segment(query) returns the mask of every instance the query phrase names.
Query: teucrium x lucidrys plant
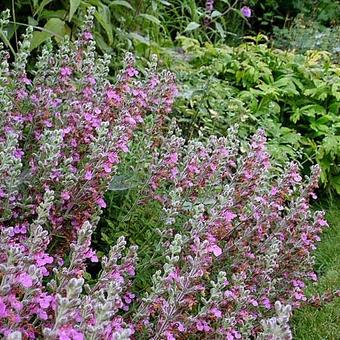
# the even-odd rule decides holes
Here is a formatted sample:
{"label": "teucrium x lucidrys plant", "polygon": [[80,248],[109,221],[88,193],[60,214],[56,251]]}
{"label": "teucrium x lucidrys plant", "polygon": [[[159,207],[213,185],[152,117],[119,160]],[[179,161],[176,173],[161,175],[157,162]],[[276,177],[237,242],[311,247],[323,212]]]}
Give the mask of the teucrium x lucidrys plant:
{"label": "teucrium x lucidrys plant", "polygon": [[120,160],[120,154],[129,150],[129,142],[138,123],[143,122],[143,115],[150,112],[160,113],[169,111],[175,94],[172,74],[166,73],[157,73],[153,65],[144,79],[140,78],[132,55],[127,55],[124,68],[120,73],[114,86],[108,82],[108,66],[110,58],[97,55],[90,30],[93,18],[93,9],[89,9],[83,29],[75,43],[65,40],[56,52],[50,40],[44,47],[34,69],[27,74],[26,66],[29,55],[29,43],[32,32],[29,28],[13,63],[9,66],[7,53],[1,48],[1,73],[0,168],[2,172],[0,183],[1,246],[0,289],[0,333],[5,336],[12,337],[20,333],[24,338],[104,338],[124,337],[132,332],[119,315],[120,311],[127,310],[133,296],[129,289],[129,278],[133,276],[137,250],[133,246],[125,252],[126,242],[122,238],[112,249],[108,258],[103,258],[102,271],[93,287],[84,285],[86,261],[99,262],[96,254],[91,247],[91,237],[105,203],[103,195]]}
{"label": "teucrium x lucidrys plant", "polygon": [[[135,129],[147,113],[154,112],[158,126],[164,123],[164,113],[169,113],[176,91],[173,76],[167,72],[157,73],[154,66],[150,67],[145,78],[139,77],[132,55],[128,55],[115,84],[108,83],[108,56],[98,57],[90,30],[93,12],[90,8],[83,30],[75,43],[65,40],[56,52],[49,41],[45,46],[33,72],[26,72],[30,34],[29,30],[13,63],[9,66],[7,53],[2,52],[0,86],[1,90],[0,167],[2,174],[0,181],[0,251],[0,333],[9,339],[24,338],[67,339],[172,339],[191,336],[234,339],[251,335],[289,333],[283,314],[291,310],[283,303],[297,307],[305,298],[302,291],[304,280],[313,277],[311,252],[325,223],[322,213],[310,214],[308,200],[317,184],[318,168],[313,168],[311,179],[303,185],[296,164],[291,164],[286,172],[277,178],[271,171],[263,132],[259,131],[252,139],[249,152],[239,157],[237,131],[232,127],[225,138],[210,137],[207,141],[185,141],[175,127],[152,148],[148,196],[160,201],[164,211],[165,225],[159,247],[166,255],[158,264],[161,269],[155,272],[149,291],[136,299],[130,279],[136,274],[137,246],[129,245],[122,236],[102,260],[101,271],[93,284],[85,282],[87,263],[100,261],[91,246],[91,238],[100,217],[101,209],[106,207],[104,195],[123,153],[127,152]],[[278,318],[273,320],[273,307],[276,300]]]}

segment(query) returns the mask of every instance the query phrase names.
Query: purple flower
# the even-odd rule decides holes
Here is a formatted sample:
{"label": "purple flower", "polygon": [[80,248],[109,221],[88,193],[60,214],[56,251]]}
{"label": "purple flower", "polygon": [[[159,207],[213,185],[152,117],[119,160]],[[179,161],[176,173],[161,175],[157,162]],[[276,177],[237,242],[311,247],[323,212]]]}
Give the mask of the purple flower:
{"label": "purple flower", "polygon": [[251,9],[247,6],[243,6],[241,9],[241,14],[242,12],[243,16],[248,18],[251,17]]}
{"label": "purple flower", "polygon": [[70,199],[70,195],[68,191],[63,191],[61,194],[61,198],[66,201]]}
{"label": "purple flower", "polygon": [[8,315],[6,310],[6,306],[1,297],[0,300],[0,318],[3,318],[7,316]]}
{"label": "purple flower", "polygon": [[67,67],[62,67],[60,71],[61,76],[66,77],[70,76],[72,73],[72,72],[71,68]]}
{"label": "purple flower", "polygon": [[31,287],[33,283],[32,280],[31,276],[26,273],[21,273],[18,278],[17,281],[17,282],[21,284],[26,288],[27,288]]}

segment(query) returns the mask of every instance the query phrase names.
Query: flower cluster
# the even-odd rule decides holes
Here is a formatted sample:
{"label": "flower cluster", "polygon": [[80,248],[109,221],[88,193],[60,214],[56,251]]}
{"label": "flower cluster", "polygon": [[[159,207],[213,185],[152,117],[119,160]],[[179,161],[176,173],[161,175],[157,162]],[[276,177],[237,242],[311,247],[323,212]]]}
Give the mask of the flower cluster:
{"label": "flower cluster", "polygon": [[240,156],[238,152],[237,131],[230,128],[227,138],[211,137],[207,142],[191,141],[186,142],[174,132],[170,133],[154,156],[150,184],[151,195],[162,203],[166,218],[167,227],[163,236],[163,251],[166,255],[163,270],[155,273],[151,292],[145,296],[136,315],[137,329],[156,339],[172,339],[191,336],[198,333],[200,337],[235,339],[256,336],[262,328],[266,335],[280,332],[290,338],[287,318],[272,318],[276,310],[281,312],[281,303],[288,306],[282,313],[286,315],[291,307],[298,308],[306,298],[303,292],[305,281],[316,279],[311,253],[320,239],[319,235],[327,224],[321,211],[312,214],[308,203],[318,182],[319,168],[313,166],[311,176],[304,184],[296,163],[291,163],[283,174],[279,175],[271,167],[268,154],[265,149],[266,139],[261,129],[251,140],[249,152]]}
{"label": "flower cluster", "polygon": [[[65,40],[56,52],[51,41],[46,44],[32,71],[27,72],[31,34],[29,28],[13,63],[9,65],[9,54],[1,47],[0,86],[0,169],[2,175],[0,181],[0,228],[1,232],[0,281],[0,334],[10,337],[13,332],[20,332],[24,338],[34,338],[42,334],[47,338],[73,339],[110,337],[116,332],[128,332],[117,311],[127,310],[133,296],[129,289],[129,277],[134,276],[136,248],[131,246],[124,257],[125,240],[121,239],[102,263],[102,271],[95,287],[85,287],[83,278],[88,261],[99,262],[95,252],[91,247],[91,236],[98,221],[101,210],[106,204],[103,196],[121,158],[121,154],[129,151],[129,143],[138,124],[143,123],[143,116],[151,112],[161,115],[170,111],[176,91],[173,75],[167,72],[157,73],[154,62],[146,72],[146,77],[142,77],[134,65],[133,55],[126,55],[124,68],[116,77],[116,84],[111,84],[108,80],[110,57],[99,57],[90,31],[94,11],[90,9],[78,40],[75,43]],[[88,291],[88,295],[81,295],[83,288]]]}

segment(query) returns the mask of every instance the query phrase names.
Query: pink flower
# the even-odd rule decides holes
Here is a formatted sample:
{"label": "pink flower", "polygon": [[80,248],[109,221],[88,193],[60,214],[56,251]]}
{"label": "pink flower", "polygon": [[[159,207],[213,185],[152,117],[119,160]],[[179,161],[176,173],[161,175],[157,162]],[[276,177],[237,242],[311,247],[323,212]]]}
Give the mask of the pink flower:
{"label": "pink flower", "polygon": [[292,280],[293,286],[296,287],[300,288],[304,288],[305,285],[303,281],[299,280]]}
{"label": "pink flower", "polygon": [[53,300],[53,297],[48,295],[46,294],[48,293],[44,293],[38,298],[38,302],[41,308],[46,309],[48,308]]}
{"label": "pink flower", "polygon": [[262,301],[263,306],[267,309],[270,309],[272,306],[269,299],[267,298],[263,298]]}
{"label": "pink flower", "polygon": [[223,212],[222,215],[227,223],[231,222],[233,219],[237,217],[237,215],[230,211],[227,210]]}
{"label": "pink flower", "polygon": [[52,264],[53,262],[53,257],[52,257],[47,254],[45,254],[41,252],[37,254],[33,257],[36,259],[36,264],[39,266],[43,266],[47,264]]}
{"label": "pink flower", "polygon": [[304,296],[303,292],[295,292],[294,295],[295,299],[299,301],[301,300],[305,301],[306,299],[305,294]]}
{"label": "pink flower", "polygon": [[250,299],[249,302],[255,307],[259,306],[258,305],[258,302],[254,299]]}
{"label": "pink flower", "polygon": [[118,156],[116,152],[110,152],[108,155],[108,161],[112,164],[117,164],[119,160]]}
{"label": "pink flower", "polygon": [[84,337],[82,333],[68,326],[68,328],[62,329],[59,332],[59,340],[84,340]]}
{"label": "pink flower", "polygon": [[180,271],[179,268],[176,268],[170,272],[167,278],[168,281],[171,282],[179,282],[180,275]]}
{"label": "pink flower", "polygon": [[8,302],[10,303],[11,307],[15,309],[17,311],[18,311],[22,310],[23,306],[22,302],[18,300],[14,294],[10,294],[8,297]]}
{"label": "pink flower", "polygon": [[96,201],[97,204],[102,208],[106,208],[106,204],[103,198],[98,198]]}
{"label": "pink flower", "polygon": [[217,318],[221,318],[222,317],[222,313],[218,308],[214,307],[209,311]]}
{"label": "pink flower", "polygon": [[2,298],[0,296],[0,318],[8,317],[6,316],[8,315],[7,312],[6,307],[5,303],[4,303]]}
{"label": "pink flower", "polygon": [[249,18],[247,17],[251,17],[251,9],[247,6],[243,6],[241,9],[241,14],[242,12],[243,16]]}
{"label": "pink flower", "polygon": [[177,322],[177,328],[180,332],[184,332],[185,331],[185,327],[184,326],[181,322]]}
{"label": "pink flower", "polygon": [[92,38],[93,40],[93,36],[91,32],[86,31],[85,33],[84,31],[84,39],[87,41],[91,40]]}
{"label": "pink flower", "polygon": [[61,194],[61,198],[66,201],[70,199],[70,195],[68,191],[63,191]]}
{"label": "pink flower", "polygon": [[320,226],[324,227],[328,227],[328,224],[326,220],[322,219],[318,219],[317,221]]}
{"label": "pink flower", "polygon": [[124,298],[125,303],[130,304],[133,300],[133,299],[135,296],[135,294],[128,292],[124,295],[123,299]]}
{"label": "pink flower", "polygon": [[200,320],[198,322],[197,320],[196,326],[197,330],[205,332],[209,332],[210,330],[210,328],[206,321]]}
{"label": "pink flower", "polygon": [[60,73],[63,77],[67,77],[71,75],[72,74],[72,70],[68,67],[62,67],[60,71]]}
{"label": "pink flower", "polygon": [[222,249],[217,245],[214,245],[210,246],[209,250],[217,257],[221,255],[222,253]]}
{"label": "pink flower", "polygon": [[176,340],[176,339],[170,331],[167,331],[163,334],[166,336],[166,340]]}
{"label": "pink flower", "polygon": [[28,274],[24,272],[19,275],[17,279],[17,282],[21,284],[26,288],[28,288],[32,286],[33,284],[32,277]]}
{"label": "pink flower", "polygon": [[110,173],[112,169],[112,165],[109,163],[104,163],[103,166],[103,168],[106,173]]}
{"label": "pink flower", "polygon": [[132,67],[128,67],[126,70],[127,74],[131,77],[136,76],[134,75],[138,75],[139,71]]}
{"label": "pink flower", "polygon": [[174,152],[170,154],[165,161],[166,164],[176,164],[178,160],[178,154],[175,152]]}
{"label": "pink flower", "polygon": [[92,172],[89,170],[88,169],[85,173],[84,179],[85,178],[87,180],[91,180],[92,178]]}
{"label": "pink flower", "polygon": [[108,90],[107,90],[106,94],[108,99],[111,100],[111,99],[117,104],[119,104],[121,101],[121,96],[114,90],[110,89]]}
{"label": "pink flower", "polygon": [[99,261],[97,256],[95,252],[91,249],[90,250],[89,249],[85,255],[87,259],[88,258],[92,261],[90,262],[97,263]]}
{"label": "pink flower", "polygon": [[310,272],[306,274],[308,275],[308,276],[311,280],[316,281],[317,281],[317,277],[316,273],[312,272]]}
{"label": "pink flower", "polygon": [[298,173],[293,173],[292,176],[294,177],[292,177],[294,181],[298,183],[299,182],[301,182],[302,178]]}
{"label": "pink flower", "polygon": [[134,118],[129,115],[124,118],[124,122],[132,126],[136,126],[136,122]]}
{"label": "pink flower", "polygon": [[227,340],[241,339],[242,338],[241,334],[237,331],[233,329],[229,329],[227,332]]}

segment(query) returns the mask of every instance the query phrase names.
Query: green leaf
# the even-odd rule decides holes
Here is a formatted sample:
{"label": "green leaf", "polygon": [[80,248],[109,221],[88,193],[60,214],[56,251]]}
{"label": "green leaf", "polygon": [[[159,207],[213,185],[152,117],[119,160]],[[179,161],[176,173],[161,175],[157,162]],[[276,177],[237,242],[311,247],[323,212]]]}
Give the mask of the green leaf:
{"label": "green leaf", "polygon": [[136,32],[131,32],[127,35],[131,38],[138,41],[139,42],[148,46],[150,45],[150,42],[148,38],[143,36]]}
{"label": "green leaf", "polygon": [[129,9],[134,10],[134,9],[129,2],[122,0],[114,0],[116,1],[112,1],[109,6],[122,6]]}
{"label": "green leaf", "polygon": [[77,10],[80,4],[81,0],[70,0],[69,18],[68,21],[70,22],[73,16]]}
{"label": "green leaf", "polygon": [[111,13],[109,7],[100,3],[94,15],[95,17],[98,21],[105,31],[107,35],[109,45],[113,45],[113,27],[111,23]]}
{"label": "green leaf", "polygon": [[225,38],[226,35],[224,30],[221,24],[216,22],[215,25],[216,28],[222,39]]}
{"label": "green leaf", "polygon": [[39,16],[41,12],[44,8],[47,5],[53,1],[54,0],[43,0],[40,4],[38,8],[33,15],[34,16],[36,16],[38,13],[38,17]]}
{"label": "green leaf", "polygon": [[216,10],[214,10],[211,15],[211,18],[215,18],[223,15],[222,14],[222,13]]}
{"label": "green leaf", "polygon": [[293,113],[290,117],[290,119],[295,125],[297,122],[301,117],[301,113],[299,108],[296,108],[293,112]]}
{"label": "green leaf", "polygon": [[[47,19],[54,18],[58,18],[62,20],[67,16],[67,14],[66,10],[57,10],[53,11],[49,10],[43,10],[40,16],[40,19]],[[39,24],[37,23],[35,26],[36,26]]]}
{"label": "green leaf", "polygon": [[143,13],[141,14],[139,14],[139,16],[157,25],[161,25],[161,23],[158,18],[155,17],[155,16]]}
{"label": "green leaf", "polygon": [[333,188],[334,186],[334,188],[339,195],[340,195],[340,175],[338,175],[336,176],[330,177],[330,183]]}
{"label": "green leaf", "polygon": [[184,32],[187,32],[192,31],[200,27],[200,24],[199,24],[195,22],[190,22],[185,29]]}
{"label": "green leaf", "polygon": [[32,40],[31,41],[31,45],[30,49],[32,50],[36,48],[42,43],[49,38],[49,37],[54,36],[60,39],[61,39],[66,35],[68,34],[69,30],[69,29],[65,22],[61,20],[58,18],[52,18],[47,21],[42,31],[40,32],[35,31],[33,34]]}

